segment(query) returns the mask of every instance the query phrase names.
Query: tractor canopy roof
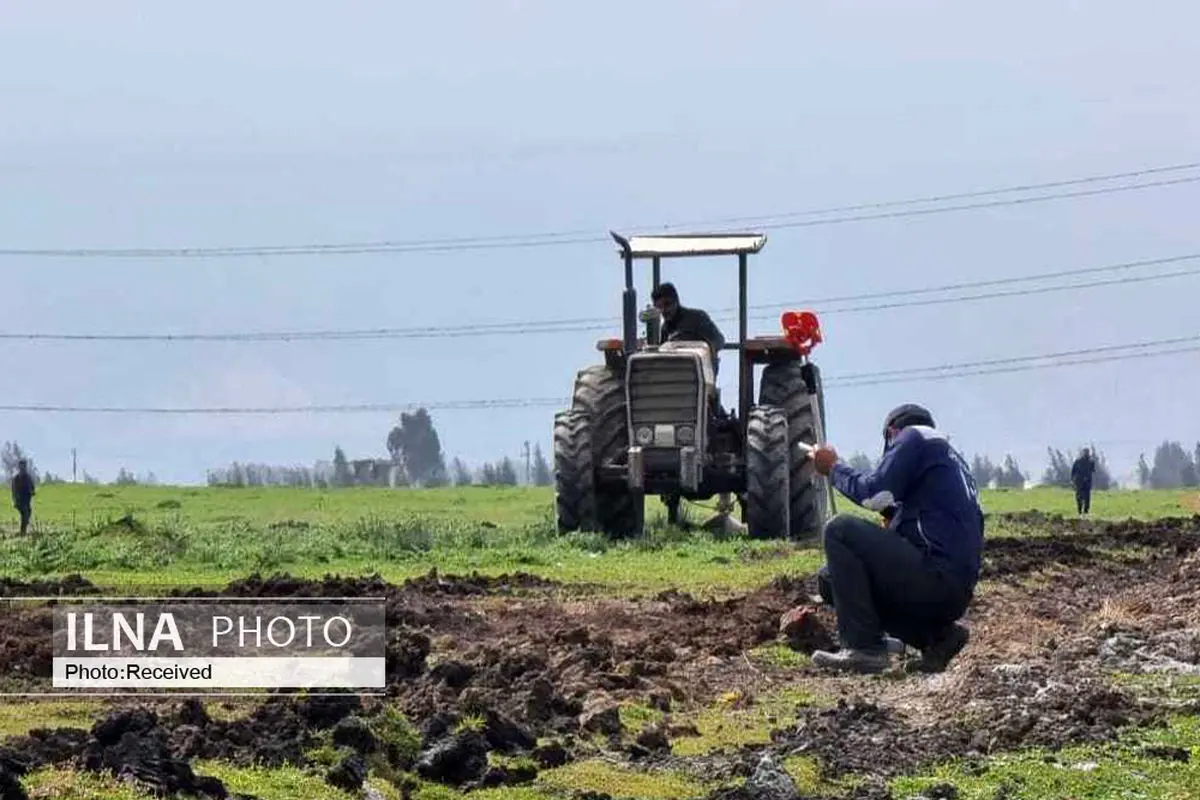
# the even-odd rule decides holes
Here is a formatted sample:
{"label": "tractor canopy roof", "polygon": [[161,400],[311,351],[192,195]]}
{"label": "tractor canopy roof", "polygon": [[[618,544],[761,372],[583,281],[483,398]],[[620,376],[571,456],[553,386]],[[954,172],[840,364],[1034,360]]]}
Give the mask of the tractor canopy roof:
{"label": "tractor canopy roof", "polygon": [[645,235],[636,235],[625,238],[614,232],[609,232],[620,248],[621,255],[635,259],[734,255],[757,253],[764,246],[767,238],[765,234],[749,233]]}

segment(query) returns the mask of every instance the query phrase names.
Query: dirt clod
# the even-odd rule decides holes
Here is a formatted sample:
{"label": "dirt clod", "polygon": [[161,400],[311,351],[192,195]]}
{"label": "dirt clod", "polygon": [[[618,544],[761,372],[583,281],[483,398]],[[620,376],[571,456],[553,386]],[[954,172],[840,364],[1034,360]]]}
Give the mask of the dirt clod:
{"label": "dirt clod", "polygon": [[660,725],[646,725],[636,738],[636,744],[651,752],[665,752],[671,749],[670,739],[664,726]]}
{"label": "dirt clod", "polygon": [[0,800],[28,800],[28,795],[21,783],[18,776],[12,773],[0,764]]}
{"label": "dirt clod", "polygon": [[568,763],[570,759],[570,754],[566,748],[560,744],[555,744],[551,743],[535,748],[532,754],[533,758],[542,768],[547,769],[559,767]]}
{"label": "dirt clod", "polygon": [[745,797],[749,800],[797,800],[798,792],[794,782],[790,776],[768,756],[764,756],[759,762],[753,773],[745,783]]}
{"label": "dirt clod", "polygon": [[512,786],[530,783],[536,780],[538,774],[536,769],[528,765],[512,766],[491,766],[484,776],[477,784],[478,788],[492,788],[504,786]]}
{"label": "dirt clod", "polygon": [[1190,761],[1190,751],[1182,747],[1166,746],[1151,746],[1146,748],[1142,751],[1144,755],[1153,758],[1175,761],[1186,763]]}
{"label": "dirt clod", "polygon": [[780,618],[779,631],[786,639],[789,647],[794,650],[808,654],[820,650],[827,650],[835,647],[835,640],[822,623],[815,608],[808,606],[800,606],[790,610]]}
{"label": "dirt clod", "polygon": [[369,755],[379,749],[379,743],[375,735],[365,721],[355,715],[343,719],[337,723],[332,732],[332,740],[335,746],[348,747],[363,755]]}
{"label": "dirt clod", "polygon": [[617,705],[606,699],[592,700],[586,707],[580,717],[580,727],[584,732],[601,734],[609,736],[619,735],[623,729]]}
{"label": "dirt clod", "polygon": [[71,761],[90,771],[110,774],[119,780],[127,781],[152,794],[160,796],[183,793],[205,798],[223,799],[230,796],[220,780],[196,776],[187,761],[171,752],[169,731],[159,726],[156,714],[142,709],[114,713],[94,725],[82,752],[75,755]]}
{"label": "dirt clod", "polygon": [[360,790],[365,782],[367,775],[367,766],[361,755],[354,753],[346,756],[333,768],[327,774],[325,780],[331,785],[349,792],[356,792]]}
{"label": "dirt clod", "polygon": [[487,768],[487,742],[481,733],[467,730],[457,733],[432,746],[419,757],[416,768],[419,776],[426,779],[459,786],[479,780],[484,774]]}
{"label": "dirt clod", "polygon": [[453,688],[460,688],[469,683],[475,672],[474,666],[457,661],[447,661],[437,665],[431,672],[431,678],[438,680]]}
{"label": "dirt clod", "polygon": [[491,709],[487,709],[484,713],[484,734],[490,749],[496,751],[507,754],[528,751],[534,748],[537,743],[537,738],[527,729],[506,716]]}

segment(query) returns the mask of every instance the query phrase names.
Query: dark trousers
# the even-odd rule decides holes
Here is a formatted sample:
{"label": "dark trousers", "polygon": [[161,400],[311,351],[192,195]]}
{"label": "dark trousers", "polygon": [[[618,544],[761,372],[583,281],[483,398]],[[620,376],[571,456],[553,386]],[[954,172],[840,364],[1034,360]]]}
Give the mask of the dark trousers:
{"label": "dark trousers", "polygon": [[946,566],[927,558],[921,550],[897,534],[861,517],[839,514],[827,523],[824,534],[828,587],[837,614],[839,639],[844,647],[866,650],[883,649],[881,638],[884,632],[919,650],[927,648],[945,636],[951,625],[965,613],[972,596]]}
{"label": "dark trousers", "polygon": [[32,511],[31,505],[16,505],[20,518],[20,534],[26,534]]}
{"label": "dark trousers", "polygon": [[1076,486],[1075,490],[1075,494],[1077,506],[1077,512],[1081,515],[1086,514],[1090,512],[1090,505],[1091,485],[1084,485]]}

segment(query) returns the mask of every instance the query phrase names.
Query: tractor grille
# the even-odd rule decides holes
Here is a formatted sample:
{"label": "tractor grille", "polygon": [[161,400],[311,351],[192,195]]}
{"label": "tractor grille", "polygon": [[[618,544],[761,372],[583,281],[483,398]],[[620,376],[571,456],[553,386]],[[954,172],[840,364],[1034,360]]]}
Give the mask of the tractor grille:
{"label": "tractor grille", "polygon": [[660,424],[698,424],[698,393],[700,389],[700,378],[697,367],[692,358],[658,356],[644,359],[632,359],[629,365],[629,409],[632,426],[635,430],[640,426]]}

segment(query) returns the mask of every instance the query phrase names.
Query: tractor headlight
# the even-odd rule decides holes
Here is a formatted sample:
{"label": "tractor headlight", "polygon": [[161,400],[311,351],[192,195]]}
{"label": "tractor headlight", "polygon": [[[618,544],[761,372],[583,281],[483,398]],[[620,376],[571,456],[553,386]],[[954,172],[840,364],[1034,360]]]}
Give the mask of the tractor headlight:
{"label": "tractor headlight", "polygon": [[684,445],[690,445],[694,443],[695,439],[695,431],[693,427],[689,426],[679,426],[676,431],[676,437],[678,442]]}
{"label": "tractor headlight", "polygon": [[638,443],[644,446],[648,445],[653,441],[654,433],[652,428],[648,427],[642,427],[637,429],[635,436]]}

